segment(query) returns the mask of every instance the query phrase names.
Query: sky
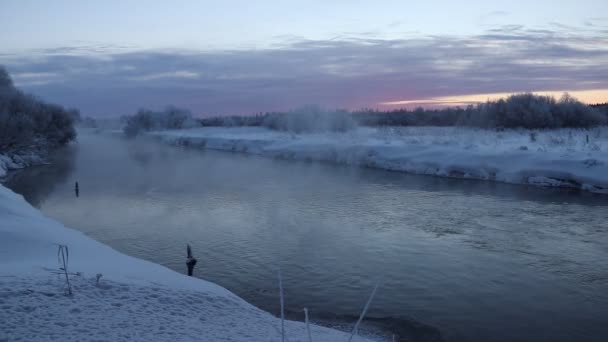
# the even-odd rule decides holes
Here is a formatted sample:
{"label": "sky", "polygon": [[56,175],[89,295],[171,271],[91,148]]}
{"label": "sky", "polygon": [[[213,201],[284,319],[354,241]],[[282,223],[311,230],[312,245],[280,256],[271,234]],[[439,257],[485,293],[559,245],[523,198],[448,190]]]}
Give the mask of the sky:
{"label": "sky", "polygon": [[329,108],[357,108],[393,109],[398,107],[462,105],[522,92],[535,92],[559,96],[566,91],[586,102],[608,102],[608,0],[522,1],[387,1],[325,0],[211,1],[53,0],[2,0],[0,4],[0,64],[8,70],[17,86],[48,101],[80,109],[84,115],[113,116],[132,113],[140,108],[160,109],[168,105],[188,108],[196,115],[228,115],[292,109],[306,104],[316,104]]}

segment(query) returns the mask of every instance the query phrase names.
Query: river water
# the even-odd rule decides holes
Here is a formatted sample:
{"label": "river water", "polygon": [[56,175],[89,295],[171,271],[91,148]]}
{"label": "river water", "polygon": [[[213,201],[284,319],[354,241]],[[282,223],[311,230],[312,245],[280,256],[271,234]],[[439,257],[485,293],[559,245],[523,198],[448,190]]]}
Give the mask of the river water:
{"label": "river water", "polygon": [[[277,268],[281,266],[287,306],[292,318],[300,318],[302,308],[309,308],[313,318],[355,320],[376,282],[380,286],[367,316],[385,324],[410,340],[437,340],[462,341],[608,341],[608,196],[570,191],[412,175],[359,168],[269,159],[255,156],[171,147],[148,141],[133,141],[81,132],[78,143],[55,154],[52,165],[32,168],[14,174],[6,184],[48,215],[124,253],[161,264],[180,272],[185,272],[185,244],[190,243],[198,260],[195,275],[222,285],[260,308],[277,313]],[[74,181],[80,184],[80,197],[74,197]]]}

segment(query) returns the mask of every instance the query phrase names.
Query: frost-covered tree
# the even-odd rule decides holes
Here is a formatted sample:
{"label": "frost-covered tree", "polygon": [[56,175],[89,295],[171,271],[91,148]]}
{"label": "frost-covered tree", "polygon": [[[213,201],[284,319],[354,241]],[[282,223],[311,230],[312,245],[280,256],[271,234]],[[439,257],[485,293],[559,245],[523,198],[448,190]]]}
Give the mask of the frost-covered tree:
{"label": "frost-covered tree", "polygon": [[196,122],[189,111],[172,106],[168,106],[164,111],[156,112],[145,109],[141,109],[134,115],[126,118],[126,124],[123,130],[126,136],[132,137],[146,131],[160,130],[177,129],[192,127],[196,125]]}
{"label": "frost-covered tree", "polygon": [[46,103],[31,95],[24,93],[15,87],[7,71],[0,65],[0,153],[29,148],[53,148],[67,143],[76,137],[76,132],[73,125],[74,119],[79,114],[77,110],[67,110],[60,106]]}
{"label": "frost-covered tree", "polygon": [[381,112],[370,110],[355,111],[353,115],[360,124],[375,126],[391,125],[412,126],[468,126],[486,128],[530,128],[534,129],[551,128],[578,127],[584,128],[608,124],[608,116],[601,113],[600,107],[593,107],[582,103],[565,93],[558,101],[552,97],[524,93],[510,96],[506,98],[461,108],[429,109],[418,108],[413,111],[403,109],[386,112]]}
{"label": "frost-covered tree", "polygon": [[597,110],[580,102],[566,93],[558,100],[549,96],[541,96],[527,93],[513,95],[504,100],[492,101],[479,105],[477,110],[480,111],[481,121],[473,123],[483,127],[524,128],[551,128],[574,127],[591,127],[605,124],[606,120]]}

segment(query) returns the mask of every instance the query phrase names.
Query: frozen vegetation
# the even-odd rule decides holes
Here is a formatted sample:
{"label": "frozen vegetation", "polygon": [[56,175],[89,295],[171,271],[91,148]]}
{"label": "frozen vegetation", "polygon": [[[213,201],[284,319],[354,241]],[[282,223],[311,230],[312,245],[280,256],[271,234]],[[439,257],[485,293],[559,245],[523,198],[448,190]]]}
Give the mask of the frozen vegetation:
{"label": "frozen vegetation", "polygon": [[450,177],[579,189],[599,193],[608,193],[608,133],[608,105],[586,105],[566,94],[559,98],[524,93],[512,95],[507,98],[459,108],[400,110],[382,112],[370,110],[350,111],[323,109],[317,106],[305,106],[286,113],[268,113],[249,116],[216,117],[199,119],[197,125],[188,112],[171,107],[163,111],[155,112],[143,110],[128,118],[124,133],[130,137],[145,133],[173,144],[189,145],[211,149],[244,152],[289,159],[323,161],[364,166],[404,172]]}
{"label": "frozen vegetation", "polygon": [[136,114],[125,119],[126,123],[124,127],[124,132],[126,136],[132,137],[144,132],[171,129],[180,129],[194,127],[196,124],[190,112],[186,110],[171,106],[170,106],[161,111],[155,111],[144,109],[139,110]]}
{"label": "frozen vegetation", "polygon": [[345,110],[328,110],[315,106],[305,106],[285,113],[279,112],[268,113],[251,116],[215,117],[198,120],[202,126],[228,127],[243,126],[254,126],[297,133],[326,131],[337,132],[344,132],[360,126],[429,126],[452,127],[470,127],[492,129],[511,129],[520,128],[535,129],[590,128],[608,124],[608,104],[588,106],[565,93],[560,99],[526,93],[512,95],[504,99],[460,107],[451,107],[439,109],[431,109],[417,108],[413,110],[401,109],[382,111],[366,109],[349,112]]}
{"label": "frozen vegetation", "polygon": [[[281,320],[249,304],[224,288],[209,282],[179,274],[162,266],[124,255],[82,234],[46,217],[30,205],[20,196],[0,185],[0,308],[0,341],[228,341],[282,341]],[[349,334],[311,324],[312,341],[348,341]],[[309,341],[305,323],[285,320],[285,341]],[[58,254],[59,246],[68,246],[65,254]],[[360,337],[355,337],[352,341],[365,341]],[[65,259],[67,267],[60,269],[63,265]]]}
{"label": "frozen vegetation", "polygon": [[57,105],[46,103],[31,95],[25,93],[14,87],[12,80],[6,70],[0,66],[0,177],[4,177],[8,170],[22,168],[28,166],[42,163],[49,150],[66,144],[75,139],[76,133],[74,126],[74,121],[79,120],[80,114],[76,109],[69,110]]}
{"label": "frozen vegetation", "polygon": [[356,165],[421,174],[578,189],[599,193],[608,193],[608,133],[608,105],[585,105],[567,94],[559,98],[524,93],[461,108],[399,110],[383,112],[368,110],[350,112],[342,110],[326,110],[316,106],[307,106],[285,113],[268,113],[250,116],[215,117],[198,120],[198,125],[194,125],[188,113],[171,107],[161,112],[142,111],[129,118],[124,131],[128,137],[144,133],[174,144],[191,145],[203,148],[251,153],[289,159],[323,161]]}
{"label": "frozen vegetation", "polygon": [[580,102],[566,93],[559,99],[548,96],[537,95],[529,93],[513,94],[506,98],[467,106],[463,108],[426,109],[418,108],[412,111],[402,109],[387,112],[367,111],[360,111],[353,114],[362,125],[381,126],[454,126],[473,127],[491,129],[513,129],[517,128],[538,129],[583,128],[597,127],[608,123],[608,112],[605,106],[590,106]]}
{"label": "frozen vegetation", "polygon": [[493,130],[459,127],[360,127],[344,132],[295,133],[256,127],[209,127],[151,132],[147,135],[171,144],[218,150],[250,153],[279,158],[312,161],[322,161],[438,176],[496,181],[510,183],[571,188],[608,194],[608,127],[603,126],[590,129],[531,130],[525,129]]}

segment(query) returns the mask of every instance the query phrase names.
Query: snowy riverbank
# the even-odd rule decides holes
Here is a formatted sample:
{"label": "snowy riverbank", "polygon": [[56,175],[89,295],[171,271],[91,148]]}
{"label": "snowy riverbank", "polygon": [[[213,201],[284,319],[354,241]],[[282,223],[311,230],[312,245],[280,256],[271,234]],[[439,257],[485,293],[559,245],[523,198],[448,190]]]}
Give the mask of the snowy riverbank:
{"label": "snowy riverbank", "polygon": [[[82,234],[46,217],[28,203],[20,196],[0,185],[0,341],[45,341],[49,340],[78,341],[281,341],[280,320],[248,303],[222,287],[196,278],[188,277],[156,264],[124,255]],[[73,292],[72,296],[64,295],[65,279],[58,271],[58,244],[69,246],[68,272],[80,274],[70,276]],[[346,341],[349,334],[318,326],[311,326],[313,341]],[[304,323],[286,321],[287,341],[308,341]],[[103,275],[97,285],[95,277],[98,273]],[[363,337],[353,339],[362,342]]]}
{"label": "snowy riverbank", "polygon": [[568,129],[540,131],[520,130],[497,131],[463,128],[419,127],[389,128],[361,128],[345,133],[297,134],[252,127],[239,127],[231,128],[210,127],[181,130],[152,132],[146,134],[171,144],[184,145],[210,149],[251,153],[289,159],[326,161],[421,174],[460,178],[477,179],[519,184],[572,188],[599,193],[608,194],[608,128],[604,127],[587,130]]}
{"label": "snowy riverbank", "polygon": [[20,169],[30,166],[46,164],[46,160],[42,157],[40,152],[32,152],[15,153],[9,154],[0,154],[0,178],[5,177],[8,171]]}

